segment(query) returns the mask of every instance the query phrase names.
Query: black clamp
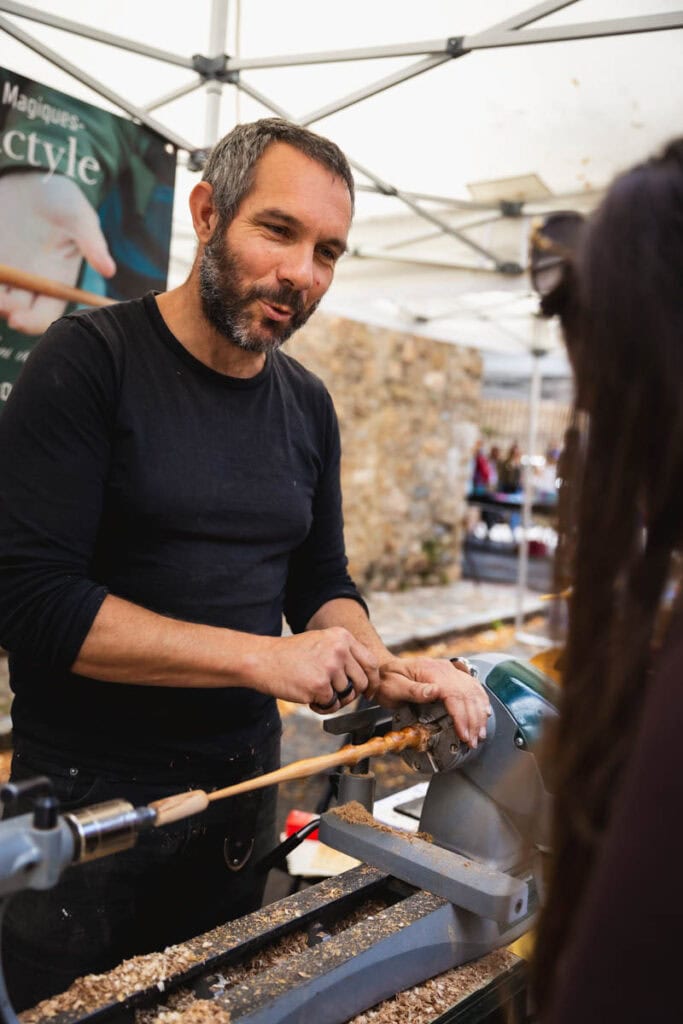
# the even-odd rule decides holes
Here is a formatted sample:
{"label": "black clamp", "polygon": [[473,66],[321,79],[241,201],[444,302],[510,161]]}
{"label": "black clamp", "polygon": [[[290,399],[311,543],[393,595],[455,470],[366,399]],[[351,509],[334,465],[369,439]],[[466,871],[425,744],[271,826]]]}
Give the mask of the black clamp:
{"label": "black clamp", "polygon": [[203,79],[207,80],[218,79],[222,74],[226,72],[228,57],[226,54],[220,54],[213,57],[208,57],[201,54],[194,54],[192,57],[192,67]]}
{"label": "black clamp", "polygon": [[59,805],[54,793],[53,782],[47,776],[36,776],[22,781],[7,782],[0,787],[0,800],[11,813],[20,800],[33,797],[33,826],[40,830],[48,830],[56,827]]}
{"label": "black clamp", "polygon": [[518,263],[514,261],[500,261],[496,263],[496,270],[500,273],[510,276],[515,276],[523,273],[523,267]]}
{"label": "black clamp", "polygon": [[446,44],[446,52],[453,58],[459,57],[472,51],[469,49],[463,46],[465,36],[454,36],[447,39]]}
{"label": "black clamp", "polygon": [[[393,713],[377,705],[336,716],[323,722],[323,729],[334,735],[346,735],[346,742],[357,746],[366,742],[375,736],[382,736],[393,728]],[[350,772],[337,775],[337,779],[344,782],[344,800],[356,799],[371,811],[374,798],[374,778],[369,769],[369,758],[364,758],[350,768]]]}
{"label": "black clamp", "polygon": [[502,199],[499,204],[499,208],[500,212],[503,217],[517,218],[522,215],[524,207],[524,201],[520,200],[510,200]]}
{"label": "black clamp", "polygon": [[189,152],[188,157],[187,166],[190,171],[202,171],[208,158],[210,151],[208,148],[201,148]]}
{"label": "black clamp", "polygon": [[338,715],[323,722],[323,727],[325,731],[333,735],[340,735],[347,734],[349,742],[357,745],[367,741],[376,735],[383,735],[392,728],[392,712],[377,705],[362,709]]}
{"label": "black clamp", "polygon": [[380,194],[390,197],[397,196],[398,194],[398,190],[395,186],[388,185],[382,182],[375,182],[375,186]]}

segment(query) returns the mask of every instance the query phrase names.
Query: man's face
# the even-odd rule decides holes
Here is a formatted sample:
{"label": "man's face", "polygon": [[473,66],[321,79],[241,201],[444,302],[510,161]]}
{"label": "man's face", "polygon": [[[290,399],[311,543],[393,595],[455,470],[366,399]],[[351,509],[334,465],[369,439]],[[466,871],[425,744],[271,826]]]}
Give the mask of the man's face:
{"label": "man's face", "polygon": [[351,201],[346,182],[290,145],[278,142],[269,145],[257,164],[254,183],[226,230],[218,227],[204,249],[200,263],[200,291],[203,310],[210,323],[221,334],[244,350],[260,353],[275,350],[308,319],[331,284],[336,262],[344,250],[351,219]]}

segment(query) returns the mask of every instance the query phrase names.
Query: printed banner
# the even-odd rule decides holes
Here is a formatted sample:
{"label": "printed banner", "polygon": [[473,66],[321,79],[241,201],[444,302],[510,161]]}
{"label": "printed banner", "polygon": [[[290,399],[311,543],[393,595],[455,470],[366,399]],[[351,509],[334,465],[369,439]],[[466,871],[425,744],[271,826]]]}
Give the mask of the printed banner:
{"label": "printed banner", "polygon": [[[176,161],[175,148],[149,129],[0,67],[0,209],[3,215],[0,236],[0,264],[118,300],[166,288],[169,256]],[[55,319],[77,306],[0,283],[0,410],[35,342]]]}

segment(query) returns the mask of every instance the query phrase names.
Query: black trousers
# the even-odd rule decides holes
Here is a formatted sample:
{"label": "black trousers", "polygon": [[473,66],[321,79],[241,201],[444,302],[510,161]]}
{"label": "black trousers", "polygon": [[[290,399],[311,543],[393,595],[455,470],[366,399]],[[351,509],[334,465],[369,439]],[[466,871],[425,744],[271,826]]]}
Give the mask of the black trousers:
{"label": "black trousers", "polygon": [[[74,979],[88,973],[101,973],[135,955],[161,950],[254,910],[261,905],[266,878],[253,870],[257,861],[275,845],[276,786],[210,804],[205,813],[140,835],[135,848],[90,863],[68,867],[55,888],[43,891],[28,890],[13,896],[7,909],[3,931],[3,961],[11,1000],[17,1012],[67,988]],[[19,742],[13,758],[12,779],[22,779],[38,774],[50,776],[64,811],[119,797],[138,807],[186,788],[216,789],[274,769],[279,765],[280,739],[279,731],[253,751],[229,760],[220,778],[195,778],[181,786],[142,778],[118,779],[88,771]]]}

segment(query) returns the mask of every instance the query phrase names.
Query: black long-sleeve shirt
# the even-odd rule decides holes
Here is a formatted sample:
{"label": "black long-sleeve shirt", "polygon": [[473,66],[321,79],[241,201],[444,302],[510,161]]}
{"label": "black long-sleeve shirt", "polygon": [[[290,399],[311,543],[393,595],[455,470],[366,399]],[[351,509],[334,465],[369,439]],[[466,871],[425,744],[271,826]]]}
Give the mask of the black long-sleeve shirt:
{"label": "black long-sleeve shirt", "polygon": [[338,426],[330,396],[319,379],[281,351],[268,356],[262,372],[248,379],[226,377],[195,359],[168,330],[153,296],[61,319],[50,328],[30,358],[0,420],[0,642],[9,650],[15,734],[108,764],[167,763],[177,750],[212,755],[253,745],[275,713],[272,699],[244,688],[164,688],[101,682],[69,672],[105,596],[111,593],[168,617],[266,635],[280,635],[283,610],[293,630],[300,632],[320,605],[338,596],[362,600],[348,574],[344,548],[339,473],[340,449]]}

